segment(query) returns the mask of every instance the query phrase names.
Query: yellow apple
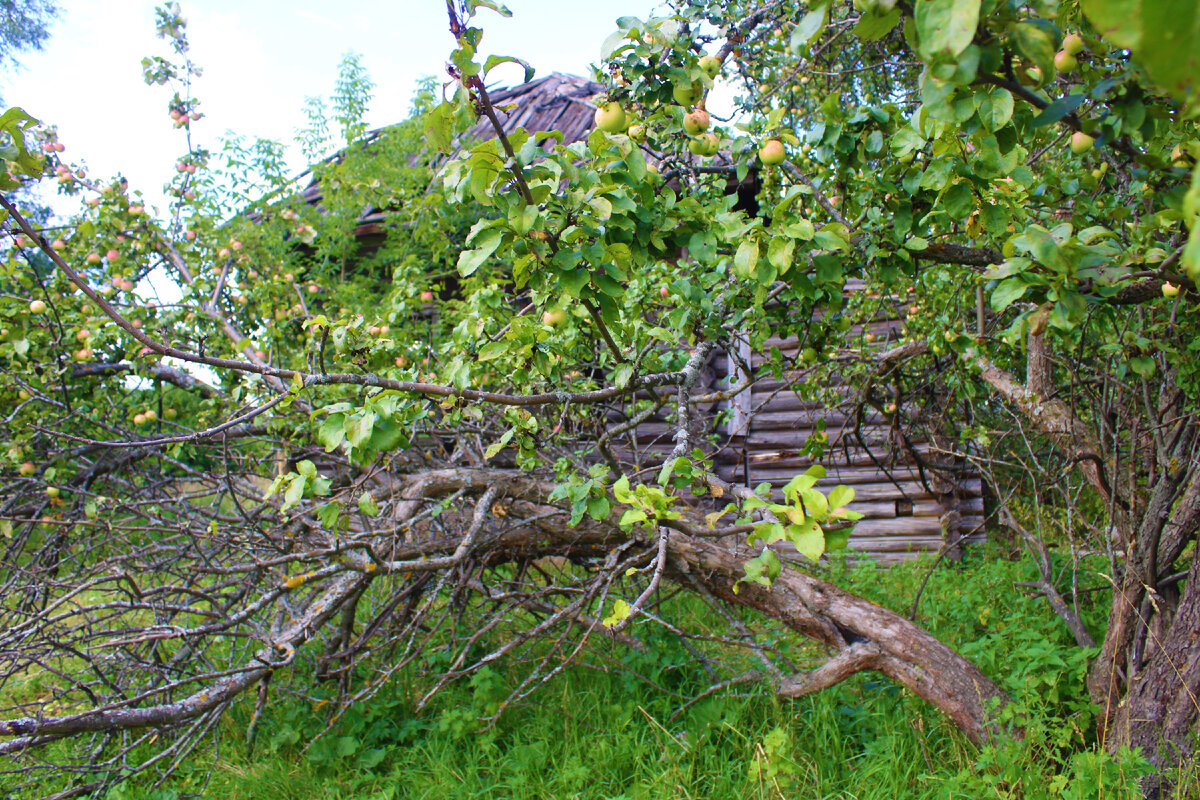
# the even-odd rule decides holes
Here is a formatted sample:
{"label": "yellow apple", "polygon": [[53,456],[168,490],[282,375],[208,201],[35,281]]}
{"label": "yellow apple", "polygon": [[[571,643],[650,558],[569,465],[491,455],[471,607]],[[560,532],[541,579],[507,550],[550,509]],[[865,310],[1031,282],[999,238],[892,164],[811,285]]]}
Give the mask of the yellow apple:
{"label": "yellow apple", "polygon": [[684,130],[691,136],[696,136],[708,130],[711,123],[710,115],[703,109],[697,109],[684,116],[683,121]]}
{"label": "yellow apple", "polygon": [[783,163],[786,157],[786,152],[782,142],[777,139],[771,139],[762,145],[758,152],[759,157],[763,164],[767,166],[774,166]]}
{"label": "yellow apple", "polygon": [[621,105],[615,102],[610,102],[603,106],[597,108],[594,117],[596,126],[603,131],[610,133],[619,133],[625,130],[627,123],[627,116]]}
{"label": "yellow apple", "polygon": [[1081,131],[1077,131],[1072,136],[1070,142],[1070,148],[1074,154],[1081,155],[1092,149],[1095,141],[1093,137]]}

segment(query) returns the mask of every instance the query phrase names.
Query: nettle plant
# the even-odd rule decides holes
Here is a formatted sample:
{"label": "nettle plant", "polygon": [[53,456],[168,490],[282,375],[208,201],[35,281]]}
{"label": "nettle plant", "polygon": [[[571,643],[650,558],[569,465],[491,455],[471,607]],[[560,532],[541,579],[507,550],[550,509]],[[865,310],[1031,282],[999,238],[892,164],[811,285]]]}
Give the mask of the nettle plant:
{"label": "nettle plant", "polygon": [[[449,3],[453,50],[445,102],[427,85],[407,122],[372,133],[361,122],[371,88],[357,61],[347,60],[329,114],[314,104],[302,143],[315,157],[320,203],[284,174],[278,144],[235,140],[216,153],[188,147],[176,166],[170,219],[157,220],[123,179],[99,181],[67,163],[52,134],[15,109],[2,116],[6,186],[52,176],[87,202],[79,217],[56,229],[34,227],[6,194],[4,223],[14,245],[0,272],[0,428],[10,461],[3,473],[0,656],[0,765],[8,785],[82,793],[179,762],[232,704],[247,698],[251,741],[273,693],[298,693],[314,678],[339,687],[331,714],[372,697],[394,674],[408,673],[418,709],[443,686],[506,661],[517,672],[506,697],[476,712],[493,717],[561,672],[597,632],[636,650],[652,625],[686,638],[722,681],[747,674],[747,651],[779,694],[799,698],[862,670],[877,670],[932,704],[976,742],[1020,726],[996,682],[910,620],[830,584],[815,559],[845,543],[851,489],[819,490],[820,467],[794,478],[779,497],[720,478],[696,410],[787,374],[807,399],[839,376],[903,436],[921,435],[991,471],[1006,517],[1043,569],[1037,588],[1085,646],[1091,638],[1006,489],[1036,473],[1038,494],[1109,558],[1114,607],[1088,682],[1105,747],[1140,746],[1164,767],[1186,752],[1195,707],[1165,702],[1196,685],[1187,648],[1200,585],[1192,546],[1200,517],[1196,360],[1197,206],[1195,68],[1163,53],[1197,44],[1188,26],[1149,24],[1169,13],[1194,20],[1189,4],[1085,2],[676,3],[664,18],[620,20],[608,43],[596,129],[582,142],[502,127],[485,85],[490,71],[514,58],[483,55],[474,12],[495,2]],[[183,16],[173,5],[158,16],[171,57],[146,61],[149,82],[170,84],[169,116],[185,136],[197,120]],[[779,333],[800,338],[798,358],[774,352],[756,376],[701,394],[701,373],[712,355],[742,341],[758,352]],[[717,611],[710,620],[667,621],[657,614],[663,582],[694,592]],[[881,345],[853,329],[899,297],[909,308],[903,341]],[[826,659],[799,674],[772,647],[780,623],[823,648]],[[625,436],[654,415],[668,422],[669,451],[649,464]],[[721,81],[735,93],[736,117],[720,120],[706,100]],[[161,300],[142,289],[153,270],[170,276],[179,297]],[[735,623],[722,604],[756,610],[764,625]],[[473,143],[461,134],[486,119],[496,135]],[[785,540],[803,555],[784,563],[771,547]]]}

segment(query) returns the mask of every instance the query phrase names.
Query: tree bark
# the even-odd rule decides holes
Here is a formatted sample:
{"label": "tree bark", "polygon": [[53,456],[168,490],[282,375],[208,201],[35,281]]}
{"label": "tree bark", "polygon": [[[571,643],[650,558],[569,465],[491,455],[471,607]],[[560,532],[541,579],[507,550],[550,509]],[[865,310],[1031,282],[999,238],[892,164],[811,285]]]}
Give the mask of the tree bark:
{"label": "tree bark", "polygon": [[[1158,766],[1183,765],[1194,761],[1196,757],[1191,733],[1200,714],[1200,559],[1193,559],[1177,612],[1168,628],[1158,633],[1155,651],[1144,669],[1132,676],[1125,695],[1111,714],[1107,740],[1110,751],[1122,746],[1140,748],[1145,756]],[[1157,781],[1146,789],[1157,789]]]}

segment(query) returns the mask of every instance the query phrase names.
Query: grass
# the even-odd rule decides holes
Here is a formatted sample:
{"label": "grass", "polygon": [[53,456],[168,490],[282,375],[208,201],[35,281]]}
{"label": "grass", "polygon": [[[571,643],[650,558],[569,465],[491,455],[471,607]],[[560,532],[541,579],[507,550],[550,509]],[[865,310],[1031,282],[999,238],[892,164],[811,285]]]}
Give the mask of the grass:
{"label": "grass", "polygon": [[[928,579],[919,621],[972,658],[1014,696],[1009,712],[1026,726],[1026,739],[977,750],[939,714],[882,677],[866,673],[810,698],[781,701],[760,685],[716,694],[682,710],[684,703],[711,682],[701,665],[673,638],[644,631],[651,651],[642,655],[601,640],[584,665],[564,671],[528,701],[506,711],[492,728],[480,725],[520,678],[521,664],[496,664],[451,687],[420,713],[414,712],[415,676],[400,676],[372,700],[351,708],[328,734],[320,738],[329,706],[311,701],[324,687],[298,686],[309,697],[278,695],[262,725],[253,756],[246,753],[247,705],[237,706],[225,721],[212,751],[195,757],[158,789],[137,781],[110,792],[108,800],[180,800],[188,796],[237,800],[391,800],[395,798],[577,798],[591,800],[797,798],[812,800],[943,800],[980,797],[1037,800],[1134,797],[1146,763],[1132,754],[1118,760],[1098,752],[1083,683],[1089,654],[1077,650],[1064,628],[1040,602],[1013,591],[1013,582],[1029,579],[1021,563],[978,559],[961,566],[939,566]],[[930,566],[921,562],[892,569],[834,566],[838,581],[905,613]],[[1099,634],[1107,604],[1098,590],[1083,616]],[[675,614],[704,614],[692,598],[680,597]],[[436,669],[437,653],[430,653],[426,667]],[[670,691],[653,688],[635,672]]]}

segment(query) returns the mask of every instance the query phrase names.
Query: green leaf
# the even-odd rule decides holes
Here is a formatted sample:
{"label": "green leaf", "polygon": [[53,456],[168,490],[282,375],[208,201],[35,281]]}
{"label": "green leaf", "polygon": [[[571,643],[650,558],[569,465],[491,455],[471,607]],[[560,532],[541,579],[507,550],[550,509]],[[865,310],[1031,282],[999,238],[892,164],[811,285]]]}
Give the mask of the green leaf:
{"label": "green leaf", "polygon": [[466,0],[466,7],[469,14],[474,14],[475,10],[481,7],[491,9],[503,17],[509,18],[513,15],[509,9],[495,0]]}
{"label": "green leaf", "polygon": [[357,447],[363,444],[369,438],[377,419],[377,414],[372,411],[365,410],[348,419],[345,427],[345,436],[352,446]]}
{"label": "green leaf", "polygon": [[784,237],[773,237],[769,243],[767,256],[768,260],[778,271],[779,276],[785,275],[793,264],[795,240]]}
{"label": "green leaf", "polygon": [[452,130],[454,111],[453,105],[449,103],[441,103],[426,114],[424,120],[424,127],[425,139],[437,152],[449,152],[452,146]]}
{"label": "green leaf", "polygon": [[[1140,47],[1143,26],[1142,13],[1142,0],[1080,0],[1080,7],[1098,32],[1106,39],[1123,49],[1136,50]],[[1171,0],[1154,0],[1168,6]]]}
{"label": "green leaf", "polygon": [[335,528],[340,519],[341,504],[337,502],[331,502],[323,505],[316,510],[316,515],[323,527],[332,529]]}
{"label": "green leaf", "polygon": [[510,56],[505,56],[491,55],[486,59],[484,67],[484,75],[490,72],[494,67],[504,63],[514,63],[520,66],[524,69],[524,77],[523,82],[527,83],[531,81],[535,73],[534,68],[528,63],[518,58]]}
{"label": "green leaf", "polygon": [[815,234],[815,228],[813,224],[810,220],[802,218],[788,220],[782,225],[781,229],[784,234],[795,239],[803,241],[808,241],[812,240]]}
{"label": "green leaf", "polygon": [[989,130],[994,132],[1008,124],[1012,117],[1014,110],[1014,98],[1008,90],[1003,88],[992,88],[984,97],[980,104],[978,112],[981,123]]}
{"label": "green leaf", "polygon": [[863,13],[852,32],[860,39],[867,42],[873,42],[884,37],[899,23],[901,16],[899,8],[893,8],[888,14],[878,15],[870,13]]}
{"label": "green leaf", "polygon": [[628,504],[635,502],[635,496],[630,487],[628,477],[623,475],[614,484],[612,488],[614,496],[619,503]]}
{"label": "green leaf", "polygon": [[627,528],[637,523],[647,520],[647,514],[642,509],[628,509],[623,514],[618,524],[623,528]]}
{"label": "green leaf", "polygon": [[611,613],[602,619],[602,624],[607,627],[611,628],[616,626],[628,618],[633,610],[630,604],[623,600],[617,599],[613,604]]}
{"label": "green leaf", "polygon": [[793,29],[790,38],[789,45],[792,52],[799,52],[811,46],[814,41],[818,38],[825,26],[829,10],[827,4],[822,4],[820,8],[809,11]]}
{"label": "green leaf", "polygon": [[914,17],[922,56],[931,60],[936,59],[948,61],[957,58],[973,39],[978,25],[981,0],[917,0]]}
{"label": "green leaf", "polygon": [[829,493],[828,500],[831,508],[840,508],[852,502],[855,495],[855,490],[851,487],[843,485],[838,485]]}
{"label": "green leaf", "polygon": [[801,495],[805,506],[813,517],[819,519],[823,519],[828,516],[829,510],[829,504],[825,494],[814,488],[809,488],[801,491]]}
{"label": "green leaf", "polygon": [[1026,293],[1028,286],[1020,276],[1014,276],[1001,281],[992,292],[991,305],[993,310],[998,312],[1003,310],[1020,298]]}
{"label": "green leaf", "polygon": [[734,258],[734,264],[735,270],[739,277],[749,278],[757,264],[759,253],[759,245],[756,239],[746,239],[739,245]]}
{"label": "green leaf", "polygon": [[1056,42],[1050,26],[1031,21],[1025,21],[1014,25],[1012,29],[1012,40],[1017,50],[1023,57],[1037,65],[1041,70],[1043,75],[1048,77],[1054,74],[1053,60],[1056,52]]}
{"label": "green leaf", "polygon": [[1032,120],[1032,126],[1037,127],[1052,124],[1060,120],[1077,109],[1086,97],[1086,94],[1071,94],[1057,100],[1050,104]]}
{"label": "green leaf", "polygon": [[489,460],[506,447],[512,439],[516,432],[515,427],[505,432],[497,441],[492,443],[485,451],[485,460]]}
{"label": "green leaf", "polygon": [[951,218],[960,220],[967,218],[974,209],[975,205],[974,195],[966,182],[959,182],[950,188],[942,198],[942,204]]}
{"label": "green leaf", "polygon": [[590,495],[587,500],[587,513],[595,520],[600,521],[606,519],[611,511],[611,503],[607,497],[598,495]]}
{"label": "green leaf", "polygon": [[847,549],[850,536],[850,529],[841,529],[843,530],[829,531],[825,532],[824,536],[825,542],[825,548],[827,552],[834,551],[841,551]]}
{"label": "green leaf", "polygon": [[379,516],[380,510],[371,492],[363,492],[360,496],[357,502],[357,506],[360,511],[371,518]]}
{"label": "green leaf", "polygon": [[333,452],[345,439],[345,414],[336,413],[329,416],[322,424],[317,433],[318,441],[325,446],[326,452]]}
{"label": "green leaf", "polygon": [[794,500],[799,498],[801,492],[814,486],[818,479],[818,477],[814,475],[807,472],[794,476],[782,489],[782,494],[790,499]]}
{"label": "green leaf", "polygon": [[803,526],[795,526],[795,530],[789,529],[789,541],[796,547],[797,551],[814,562],[818,561],[825,551],[825,537],[821,527],[814,522],[810,522]]}
{"label": "green leaf", "polygon": [[1142,0],[1143,25],[1141,44],[1133,48],[1135,60],[1140,62],[1154,81],[1182,103],[1193,104],[1200,100],[1200,8],[1194,0]]}
{"label": "green leaf", "polygon": [[778,576],[781,570],[781,565],[777,556],[772,550],[764,547],[760,555],[747,561],[744,565],[745,576],[744,581],[757,583],[764,586],[769,587]]}
{"label": "green leaf", "polygon": [[493,228],[488,230],[477,240],[475,249],[464,251],[460,253],[457,266],[460,274],[464,277],[470,276],[493,254],[498,247],[503,237],[503,230]]}
{"label": "green leaf", "polygon": [[282,510],[286,510],[300,502],[303,497],[304,491],[307,485],[307,477],[303,475],[293,475],[290,479],[289,485],[284,494]]}
{"label": "green leaf", "polygon": [[1136,356],[1129,359],[1129,367],[1138,375],[1144,378],[1149,378],[1154,374],[1156,367],[1155,361],[1151,357],[1145,356]]}

